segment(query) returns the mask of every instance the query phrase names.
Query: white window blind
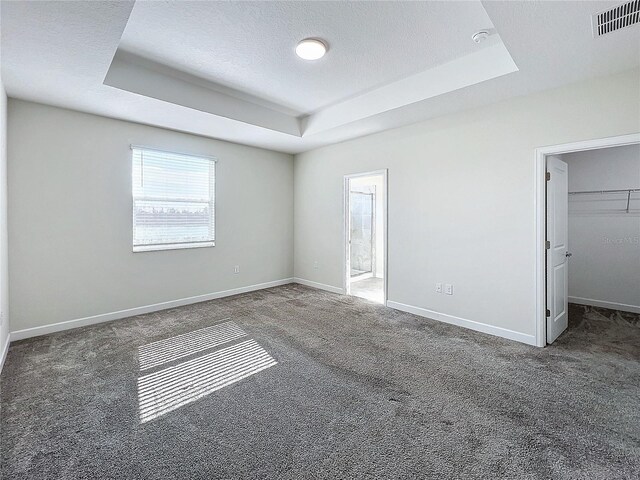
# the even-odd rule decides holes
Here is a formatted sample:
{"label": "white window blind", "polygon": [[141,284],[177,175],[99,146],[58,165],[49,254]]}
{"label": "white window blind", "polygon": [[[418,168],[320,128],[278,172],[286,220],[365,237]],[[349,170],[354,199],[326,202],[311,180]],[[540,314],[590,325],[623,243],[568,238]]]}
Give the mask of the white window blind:
{"label": "white window blind", "polygon": [[144,251],[209,246],[213,246],[215,241],[214,212],[215,160],[210,158],[167,152],[140,147],[132,146],[133,222],[133,251]]}

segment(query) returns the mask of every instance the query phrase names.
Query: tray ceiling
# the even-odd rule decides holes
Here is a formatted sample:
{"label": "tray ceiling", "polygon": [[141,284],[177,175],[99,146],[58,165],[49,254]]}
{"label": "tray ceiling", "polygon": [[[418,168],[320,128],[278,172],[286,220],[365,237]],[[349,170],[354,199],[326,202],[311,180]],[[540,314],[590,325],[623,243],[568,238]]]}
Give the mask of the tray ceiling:
{"label": "tray ceiling", "polygon": [[[2,74],[9,96],[293,153],[507,98],[592,77],[637,68],[640,63],[640,24],[594,40],[590,20],[592,14],[612,6],[617,2],[479,2],[149,2],[103,1],[99,2],[2,2]],[[323,37],[330,49],[323,59],[307,63],[294,55],[295,44],[304,37]],[[482,28],[491,33],[487,41],[477,45],[470,36]]]}

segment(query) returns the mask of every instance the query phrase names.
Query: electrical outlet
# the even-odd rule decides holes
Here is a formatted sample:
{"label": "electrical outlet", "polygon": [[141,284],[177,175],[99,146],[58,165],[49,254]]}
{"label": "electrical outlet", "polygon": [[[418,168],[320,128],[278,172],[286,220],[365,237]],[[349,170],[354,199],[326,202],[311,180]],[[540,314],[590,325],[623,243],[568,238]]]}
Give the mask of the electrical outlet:
{"label": "electrical outlet", "polygon": [[317,270],[319,267],[319,265],[318,261],[314,261],[313,266],[313,268]]}
{"label": "electrical outlet", "polygon": [[451,284],[446,284],[445,287],[445,294],[449,295],[453,295],[453,285]]}
{"label": "electrical outlet", "polygon": [[234,271],[233,273],[235,274],[239,274],[240,273],[240,269],[239,265],[235,265],[237,266],[234,266]]}
{"label": "electrical outlet", "polygon": [[443,289],[442,283],[436,283],[436,287],[435,289],[436,293],[442,293]]}

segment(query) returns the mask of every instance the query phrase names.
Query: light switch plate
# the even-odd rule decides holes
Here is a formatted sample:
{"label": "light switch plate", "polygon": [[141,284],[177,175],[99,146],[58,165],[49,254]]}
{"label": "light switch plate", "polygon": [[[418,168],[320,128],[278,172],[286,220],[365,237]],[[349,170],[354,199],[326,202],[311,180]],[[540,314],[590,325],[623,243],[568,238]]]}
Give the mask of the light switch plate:
{"label": "light switch plate", "polygon": [[453,295],[453,285],[451,284],[446,284],[445,287],[445,294],[449,295]]}
{"label": "light switch plate", "polygon": [[442,283],[436,283],[436,293],[442,293],[443,289]]}

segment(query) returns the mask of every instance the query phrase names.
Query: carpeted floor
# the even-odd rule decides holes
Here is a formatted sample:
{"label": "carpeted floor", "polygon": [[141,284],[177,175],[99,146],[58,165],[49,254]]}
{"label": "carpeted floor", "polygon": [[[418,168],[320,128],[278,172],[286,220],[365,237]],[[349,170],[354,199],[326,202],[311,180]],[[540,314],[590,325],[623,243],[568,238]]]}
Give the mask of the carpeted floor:
{"label": "carpeted floor", "polygon": [[[295,478],[572,479],[636,479],[640,477],[640,327],[635,319],[572,305],[571,327],[551,347],[539,349],[403,313],[356,298],[331,294],[294,284],[12,343],[1,379],[1,478],[6,479],[291,479]],[[173,395],[169,408],[153,410],[165,396]],[[241,351],[253,352],[254,360],[242,362]],[[155,389],[149,397],[142,394],[150,385]]]}

